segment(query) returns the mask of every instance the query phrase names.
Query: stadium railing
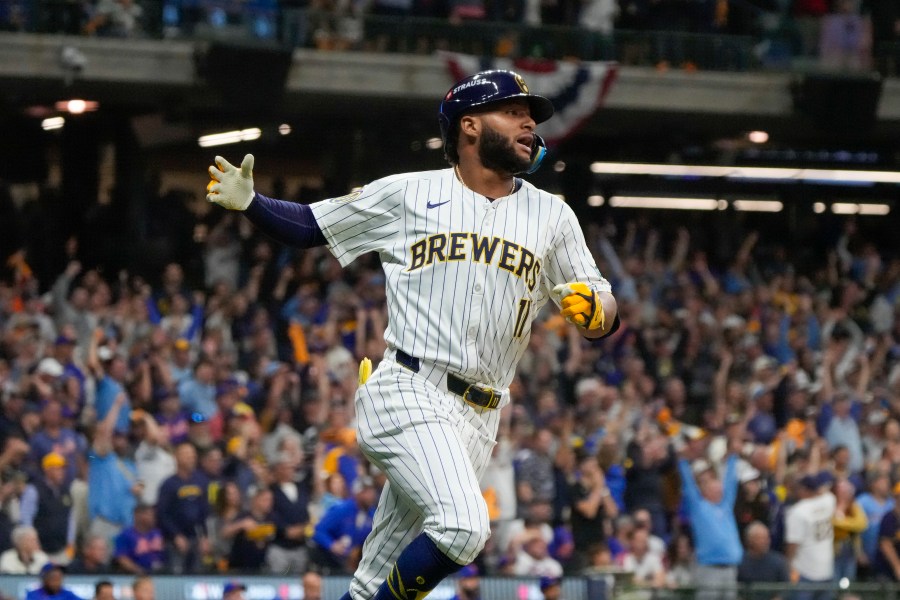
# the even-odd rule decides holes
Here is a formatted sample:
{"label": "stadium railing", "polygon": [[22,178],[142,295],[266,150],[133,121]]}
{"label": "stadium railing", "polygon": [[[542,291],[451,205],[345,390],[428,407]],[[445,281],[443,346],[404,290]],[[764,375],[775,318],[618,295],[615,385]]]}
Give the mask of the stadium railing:
{"label": "stadium railing", "polygon": [[[300,576],[239,576],[192,575],[188,576],[154,576],[156,597],[167,600],[219,600],[225,582],[237,580],[247,585],[246,597],[250,600],[303,600]],[[696,588],[657,589],[643,588],[627,585],[627,575],[618,569],[614,575],[590,577],[563,577],[562,597],[568,600],[691,600],[698,596]],[[795,592],[827,592],[830,598],[858,598],[864,600],[897,600],[900,587],[896,584],[837,582],[833,584],[755,584],[738,586],[736,596],[740,600],[769,600],[773,598],[789,600]],[[482,600],[541,600],[538,578],[506,577],[482,577],[480,587]],[[83,598],[92,598],[96,581],[107,580],[114,584],[116,598],[132,598],[131,587],[134,577],[118,575],[106,576],[66,575],[64,586]],[[0,579],[0,597],[23,599],[27,591],[39,586],[38,577],[3,575]],[[349,577],[324,577],[322,588],[322,598],[337,598],[345,592],[349,583]],[[429,600],[449,600],[455,593],[455,581],[451,578],[441,583],[429,596]]]}

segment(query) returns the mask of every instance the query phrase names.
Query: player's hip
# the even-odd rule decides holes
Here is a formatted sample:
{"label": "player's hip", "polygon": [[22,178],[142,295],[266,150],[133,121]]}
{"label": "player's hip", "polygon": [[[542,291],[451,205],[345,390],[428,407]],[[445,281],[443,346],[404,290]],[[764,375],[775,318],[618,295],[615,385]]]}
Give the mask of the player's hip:
{"label": "player's hip", "polygon": [[454,464],[461,460],[467,460],[478,476],[486,467],[494,446],[499,425],[500,411],[495,409],[476,409],[454,394],[438,389],[434,384],[391,359],[385,359],[364,385],[360,386],[356,398],[358,445],[365,456],[387,473],[397,468],[407,469],[426,464],[435,456]]}
{"label": "player's hip", "polygon": [[451,396],[457,402],[461,401],[471,407],[479,414],[499,409],[510,402],[509,387],[488,383],[485,379],[495,379],[464,374],[461,369],[456,369],[444,363],[411,355],[399,349],[388,348],[385,353],[384,360],[385,365],[408,376],[414,381],[425,382],[441,393]]}
{"label": "player's hip", "polygon": [[[381,430],[404,426],[408,423],[422,423],[438,421],[447,421],[453,424],[463,423],[494,438],[499,417],[499,408],[509,402],[509,390],[492,390],[496,400],[494,408],[479,406],[465,400],[458,386],[456,394],[448,387],[447,372],[430,363],[420,362],[418,372],[399,362],[394,351],[388,350],[383,361],[364,385],[360,386],[357,396],[357,412],[360,417],[371,415],[378,423],[373,429]],[[488,394],[481,394],[480,400],[488,399]],[[360,421],[361,429],[364,423],[361,417]]]}
{"label": "player's hip", "polygon": [[[436,331],[421,327],[416,334],[398,335],[389,327],[385,333],[386,348],[385,357],[401,363],[406,363],[397,355],[404,351],[413,359],[419,362],[418,373],[425,377],[440,389],[447,391],[446,379],[442,376],[448,373],[454,374],[470,382],[505,391],[514,377],[517,364],[527,350],[530,336],[530,322],[526,316],[513,317],[507,322],[503,318],[491,315],[492,323],[471,324],[462,330],[449,324]],[[515,336],[512,331],[514,327],[521,329],[521,335]],[[449,316],[446,321],[452,320]]]}

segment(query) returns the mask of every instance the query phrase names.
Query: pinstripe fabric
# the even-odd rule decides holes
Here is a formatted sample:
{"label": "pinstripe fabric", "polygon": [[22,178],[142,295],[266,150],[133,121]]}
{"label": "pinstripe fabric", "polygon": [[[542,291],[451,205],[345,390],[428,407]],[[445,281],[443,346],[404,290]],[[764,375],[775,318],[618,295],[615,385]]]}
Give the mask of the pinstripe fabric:
{"label": "pinstripe fabric", "polygon": [[[531,321],[551,296],[550,291],[558,283],[582,281],[601,291],[611,291],[608,282],[602,277],[588,249],[574,213],[562,200],[523,181],[514,194],[492,202],[462,186],[451,169],[397,175],[372,182],[356,197],[327,200],[311,206],[333,254],[344,266],[366,252],[378,251],[385,271],[389,317],[385,338],[388,346],[436,363],[465,378],[502,389],[510,385],[516,365],[527,347]],[[411,270],[414,263],[413,245],[434,236],[447,239],[443,254],[449,258],[452,233],[457,234],[459,260],[436,260]],[[477,255],[472,238],[488,242],[499,239],[489,261],[487,252]],[[526,271],[522,263],[525,252],[532,254],[539,267]],[[508,246],[507,262],[519,275],[503,268],[503,250]],[[529,289],[527,274],[538,271],[537,282]],[[527,315],[519,314],[522,299],[530,301]]]}
{"label": "pinstripe fabric", "polygon": [[[370,380],[357,392],[358,438],[362,450],[389,478],[375,515],[373,529],[363,548],[363,556],[350,588],[354,599],[371,598],[406,545],[423,529],[442,552],[461,565],[473,561],[490,535],[487,507],[478,486],[495,442],[500,411],[473,408],[445,389],[447,371],[503,391],[502,405],[509,402],[508,386],[530,338],[530,324],[557,284],[580,280],[603,292],[611,289],[597,268],[572,210],[563,201],[521,180],[514,194],[492,201],[465,188],[450,169],[392,176],[367,185],[360,193],[314,204],[311,208],[334,256],[345,266],[364,253],[378,252],[384,269],[389,317],[385,337],[389,350]],[[416,374],[393,361],[396,348],[420,359],[422,368]]]}
{"label": "pinstripe fabric", "polygon": [[480,492],[479,479],[487,467],[499,422],[499,411],[474,408],[390,359],[385,359],[356,397],[360,448],[388,477],[374,520],[373,530],[363,547],[363,558],[354,576],[351,592],[355,598],[368,598],[373,595],[403,548],[423,530],[448,557],[461,564],[471,563],[483,547],[491,533],[486,504]]}

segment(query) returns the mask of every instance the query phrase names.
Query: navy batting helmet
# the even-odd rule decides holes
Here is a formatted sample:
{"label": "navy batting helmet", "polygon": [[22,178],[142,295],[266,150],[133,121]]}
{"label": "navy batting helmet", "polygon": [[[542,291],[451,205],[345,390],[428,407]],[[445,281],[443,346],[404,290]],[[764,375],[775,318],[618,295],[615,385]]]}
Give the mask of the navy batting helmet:
{"label": "navy batting helmet", "polygon": [[[453,136],[457,123],[462,115],[474,108],[513,98],[523,98],[529,103],[531,116],[537,124],[543,122],[553,116],[554,110],[551,101],[544,97],[530,93],[524,79],[516,72],[505,70],[490,70],[477,73],[458,82],[447,92],[441,104],[439,112],[439,122],[445,149],[449,159],[450,148],[455,148],[455,140]],[[532,165],[528,173],[534,172],[538,167],[546,151],[543,140],[536,133],[532,158]]]}

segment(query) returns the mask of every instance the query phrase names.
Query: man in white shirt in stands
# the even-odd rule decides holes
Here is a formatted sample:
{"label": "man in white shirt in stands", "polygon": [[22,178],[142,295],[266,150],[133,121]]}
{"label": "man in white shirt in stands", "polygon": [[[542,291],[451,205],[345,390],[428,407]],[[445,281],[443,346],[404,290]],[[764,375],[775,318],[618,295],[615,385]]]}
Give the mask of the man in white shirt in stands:
{"label": "man in white shirt in stands", "polygon": [[834,534],[832,522],[836,507],[836,497],[826,487],[833,479],[828,473],[821,473],[817,475],[806,475],[800,480],[798,493],[800,500],[788,510],[786,517],[786,555],[790,563],[792,572],[792,580],[801,584],[819,584],[819,589],[801,589],[795,591],[793,597],[797,600],[827,600],[833,595],[831,590],[834,567],[834,555],[833,546]]}
{"label": "man in white shirt in stands", "polygon": [[41,550],[38,534],[34,526],[20,525],[13,529],[11,536],[14,547],[7,550],[0,554],[0,574],[19,575],[34,575],[39,574],[44,565],[48,563],[48,556]]}
{"label": "man in white shirt in stands", "polygon": [[630,534],[630,551],[622,558],[622,567],[633,574],[633,583],[639,587],[662,588],[665,583],[665,568],[661,558],[650,550],[649,543],[649,530],[642,528],[635,528]]}

